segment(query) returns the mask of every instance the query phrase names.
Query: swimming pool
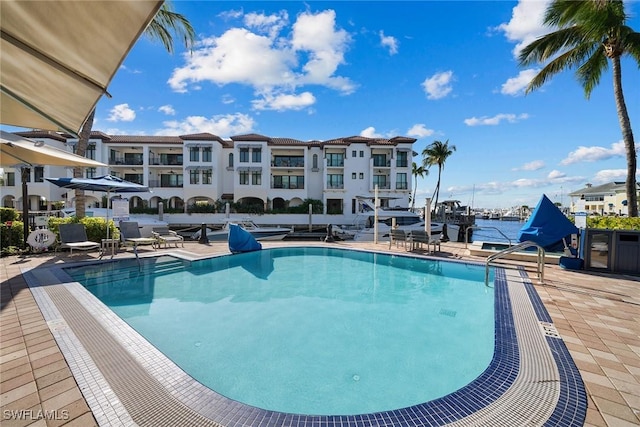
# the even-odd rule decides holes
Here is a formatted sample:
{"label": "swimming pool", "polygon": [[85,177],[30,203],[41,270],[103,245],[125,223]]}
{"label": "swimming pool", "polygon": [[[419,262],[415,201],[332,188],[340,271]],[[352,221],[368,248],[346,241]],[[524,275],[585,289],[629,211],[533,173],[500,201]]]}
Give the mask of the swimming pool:
{"label": "swimming pool", "polygon": [[[495,350],[490,364],[480,376],[467,385],[446,396],[403,409],[347,416],[326,415],[308,416],[261,409],[226,398],[195,381],[63,270],[74,263],[70,260],[26,271],[22,274],[99,425],[156,425],[160,424],[206,426],[297,426],[358,427],[383,426],[554,425],[582,426],[586,415],[586,397],[581,378],[562,340],[554,330],[551,321],[526,272],[496,268],[494,286],[495,300]],[[142,270],[164,268],[167,259],[186,264],[198,260],[197,256],[176,252],[169,256],[154,256],[142,259]],[[102,262],[115,272],[137,261],[130,259],[121,259],[114,262]],[[356,245],[340,245],[352,251],[364,251]],[[141,279],[150,287],[153,283],[144,275]],[[76,262],[76,266],[87,266],[88,262]],[[416,256],[402,253],[401,258]],[[277,244],[269,246],[292,246]]]}
{"label": "swimming pool", "polygon": [[494,291],[484,284],[484,270],[482,266],[330,248],[297,248],[271,249],[186,263],[170,261],[157,263],[152,271],[140,271],[136,264],[115,270],[108,264],[67,269],[68,273],[167,356],[202,384],[231,399],[264,409],[290,413],[320,415],[351,415],[400,409],[445,396],[470,383],[487,369],[494,353]]}

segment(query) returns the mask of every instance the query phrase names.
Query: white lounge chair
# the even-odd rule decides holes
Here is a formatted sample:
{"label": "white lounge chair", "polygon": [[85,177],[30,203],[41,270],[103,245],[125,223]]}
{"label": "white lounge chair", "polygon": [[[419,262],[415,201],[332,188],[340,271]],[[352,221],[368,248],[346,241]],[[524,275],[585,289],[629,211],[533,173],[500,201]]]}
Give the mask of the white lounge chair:
{"label": "white lounge chair", "polygon": [[60,244],[56,249],[70,248],[70,255],[72,255],[73,248],[74,249],[84,250],[99,249],[101,245],[88,239],[85,226],[79,223],[71,223],[69,224],[60,224],[59,228],[60,238]]}
{"label": "white lounge chair", "polygon": [[156,238],[158,247],[163,244],[166,249],[169,244],[175,244],[176,249],[180,243],[184,248],[184,238],[174,231],[169,229],[169,227],[153,227],[152,235]]}
{"label": "white lounge chair", "polygon": [[121,240],[124,245],[129,245],[134,247],[134,251],[137,255],[137,249],[139,245],[151,245],[155,251],[156,247],[157,241],[155,237],[142,237],[140,231],[138,223],[134,221],[123,221],[119,223],[120,235]]}

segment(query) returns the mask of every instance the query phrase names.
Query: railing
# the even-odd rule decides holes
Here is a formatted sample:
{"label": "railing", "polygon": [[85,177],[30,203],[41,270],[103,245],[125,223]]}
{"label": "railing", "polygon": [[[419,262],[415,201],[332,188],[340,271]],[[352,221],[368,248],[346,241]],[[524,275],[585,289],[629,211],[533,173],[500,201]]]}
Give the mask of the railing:
{"label": "railing", "polygon": [[469,248],[468,247],[469,237],[469,231],[471,230],[492,229],[496,230],[500,234],[509,242],[509,246],[513,246],[512,245],[511,239],[507,236],[499,229],[495,227],[489,227],[469,226],[465,231],[465,249]]}
{"label": "railing", "polygon": [[544,281],[545,249],[532,241],[526,241],[516,245],[505,249],[495,254],[491,255],[487,258],[485,269],[485,285],[488,286],[489,272],[489,268],[496,259],[504,258],[505,256],[517,251],[526,249],[530,247],[537,247],[537,265],[536,272],[538,276],[538,283],[542,284]]}

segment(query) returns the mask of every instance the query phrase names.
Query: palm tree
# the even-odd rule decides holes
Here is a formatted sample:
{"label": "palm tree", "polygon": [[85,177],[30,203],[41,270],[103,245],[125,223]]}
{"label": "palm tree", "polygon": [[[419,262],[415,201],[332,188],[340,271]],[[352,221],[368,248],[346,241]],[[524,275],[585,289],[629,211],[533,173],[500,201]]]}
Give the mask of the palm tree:
{"label": "palm tree", "polygon": [[429,168],[434,165],[438,165],[438,178],[436,188],[435,188],[433,197],[435,201],[434,208],[437,206],[440,188],[442,170],[447,159],[457,148],[453,145],[449,146],[449,140],[443,142],[436,140],[434,142],[425,148],[422,152],[424,167]]}
{"label": "palm tree", "polygon": [[[159,40],[170,54],[172,54],[174,41],[173,34],[181,37],[186,48],[190,50],[195,40],[195,32],[189,21],[184,16],[173,11],[170,3],[165,1],[145,30],[143,34],[153,40]],[[88,143],[91,133],[95,116],[95,108],[94,108],[83,125],[79,135],[76,154],[85,156]],[[83,190],[75,190],[75,200],[76,216],[80,218],[85,217],[85,199]],[[83,168],[74,168],[74,177],[82,177]]]}
{"label": "palm tree", "polygon": [[415,162],[412,162],[412,175],[414,178],[414,188],[413,195],[411,199],[411,210],[413,211],[415,206],[415,202],[417,187],[417,178],[419,177],[423,178],[429,174],[429,170],[422,165],[418,166]]}
{"label": "palm tree", "polygon": [[602,73],[607,70],[610,59],[612,65],[614,93],[619,121],[625,146],[627,161],[626,189],[628,204],[628,216],[638,217],[638,203],[636,181],[637,155],[630,121],[623,94],[621,74],[621,57],[628,54],[640,64],[640,33],[625,25],[627,17],[623,1],[617,0],[582,1],[570,0],[554,0],[546,9],[544,21],[545,25],[557,27],[557,31],[548,34],[527,45],[519,55],[520,65],[548,62],[530,83],[526,91],[528,93],[540,87],[554,75],[568,69],[575,69],[576,78],[583,87],[587,100],[592,91],[598,85]]}

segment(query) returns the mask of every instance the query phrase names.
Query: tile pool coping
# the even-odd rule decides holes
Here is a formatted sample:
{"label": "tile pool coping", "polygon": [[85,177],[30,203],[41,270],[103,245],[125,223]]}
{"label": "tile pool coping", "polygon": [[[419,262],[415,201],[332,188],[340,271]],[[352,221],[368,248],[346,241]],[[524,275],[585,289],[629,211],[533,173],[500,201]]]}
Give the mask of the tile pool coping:
{"label": "tile pool coping", "polygon": [[[404,409],[352,416],[307,416],[263,410],[224,398],[191,378],[133,330],[78,283],[72,281],[60,266],[25,271],[25,277],[99,425],[157,425],[162,421],[168,425],[184,423],[186,419],[190,425],[259,426],[386,426],[406,425],[417,426],[456,425],[582,425],[586,415],[586,396],[580,375],[563,342],[555,331],[548,314],[525,272],[496,269],[496,349],[492,362],[482,375],[463,388],[447,396]],[[190,258],[173,253],[176,258],[195,260],[209,257]],[[462,262],[433,258],[436,262]],[[389,256],[413,256],[395,254]]]}

